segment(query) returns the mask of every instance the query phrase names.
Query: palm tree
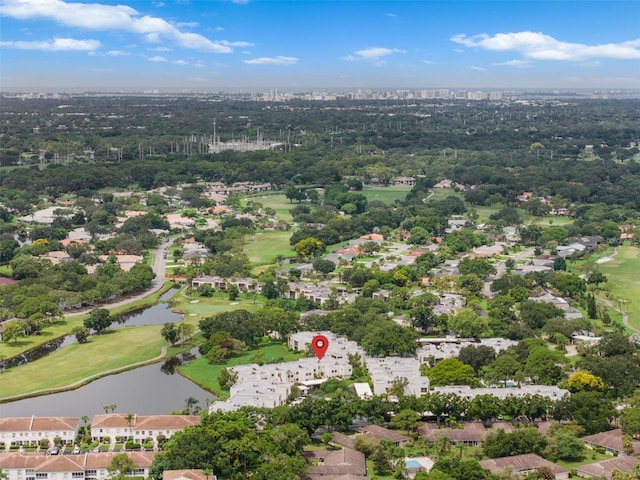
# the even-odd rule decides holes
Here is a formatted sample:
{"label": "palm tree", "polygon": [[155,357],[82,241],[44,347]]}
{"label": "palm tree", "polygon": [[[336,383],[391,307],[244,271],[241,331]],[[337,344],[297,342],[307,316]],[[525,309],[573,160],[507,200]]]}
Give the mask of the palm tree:
{"label": "palm tree", "polygon": [[129,439],[132,439],[132,424],[135,417],[134,414],[130,413],[129,413],[125,415],[124,418],[127,423],[129,427],[129,433],[130,431]]}
{"label": "palm tree", "polygon": [[183,411],[185,415],[192,415],[196,414],[199,410],[199,409],[198,405],[199,401],[193,397],[188,397],[185,401],[185,407]]}

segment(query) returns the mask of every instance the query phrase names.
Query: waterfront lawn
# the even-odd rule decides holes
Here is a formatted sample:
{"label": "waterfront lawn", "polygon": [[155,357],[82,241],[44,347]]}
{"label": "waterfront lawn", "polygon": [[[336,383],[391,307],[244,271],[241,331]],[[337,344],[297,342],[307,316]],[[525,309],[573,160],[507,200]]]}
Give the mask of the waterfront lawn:
{"label": "waterfront lawn", "polygon": [[[637,330],[640,330],[640,301],[636,300],[640,297],[640,258],[640,248],[633,246],[622,246],[617,248],[617,252],[612,261],[600,264],[598,269],[607,277],[613,296],[611,300],[613,305],[628,314],[628,320],[630,325]],[[616,301],[618,298],[624,300],[621,302]]]}
{"label": "waterfront lawn", "polygon": [[257,352],[263,352],[265,363],[276,363],[294,361],[303,358],[303,354],[289,350],[286,346],[281,343],[272,343],[253,350],[250,350],[241,355],[231,358],[226,364],[220,365],[210,365],[205,357],[201,357],[186,365],[178,367],[179,372],[186,377],[203,388],[217,395],[219,399],[223,400],[229,397],[229,393],[228,389],[223,389],[218,382],[218,378],[224,368],[240,365],[254,363],[252,359]]}
{"label": "waterfront lawn", "polygon": [[285,258],[295,257],[295,249],[288,243],[293,233],[292,231],[278,231],[264,231],[258,232],[247,241],[244,247],[244,250],[253,266],[259,266],[273,264],[275,260],[279,255]]}
{"label": "waterfront lawn", "polygon": [[0,384],[0,398],[28,394],[37,390],[44,390],[64,387],[110,370],[122,369],[132,364],[149,361],[160,355],[162,347],[166,346],[166,342],[161,335],[162,324],[138,327],[125,327],[108,331],[103,334],[90,336],[88,344],[73,344],[52,353],[40,359],[27,364],[9,369],[3,372]]}
{"label": "waterfront lawn", "polygon": [[[40,334],[23,337],[9,343],[0,342],[0,359],[6,359],[11,358],[58,338],[68,335],[76,326],[82,326],[88,310],[87,311],[55,320],[52,324],[43,328]],[[115,316],[135,310],[156,304],[162,294],[171,289],[175,284],[172,282],[166,282],[160,290],[148,296],[122,306],[110,309],[109,305],[97,306],[95,308],[109,308],[111,316]]]}

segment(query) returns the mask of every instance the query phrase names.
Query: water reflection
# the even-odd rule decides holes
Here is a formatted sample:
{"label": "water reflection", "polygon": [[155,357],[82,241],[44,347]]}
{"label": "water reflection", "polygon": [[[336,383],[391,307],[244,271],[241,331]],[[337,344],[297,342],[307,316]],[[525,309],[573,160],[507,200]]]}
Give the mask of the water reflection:
{"label": "water reflection", "polygon": [[[110,328],[120,328],[124,326],[138,326],[151,325],[180,322],[182,318],[181,314],[171,311],[169,301],[176,292],[174,288],[163,294],[159,299],[161,303],[148,307],[137,310],[115,318],[113,323]],[[20,355],[4,361],[0,361],[0,371],[13,367],[37,360],[61,348],[77,342],[74,335],[67,336],[58,338],[30,350]]]}
{"label": "water reflection", "polygon": [[172,375],[176,373],[176,369],[180,366],[188,363],[199,357],[199,353],[193,353],[197,351],[192,350],[173,357],[169,358],[162,363],[160,369],[164,374],[168,375]]}
{"label": "water reflection", "polygon": [[0,404],[0,417],[49,416],[63,416],[80,417],[84,415],[91,416],[104,412],[103,406],[113,404],[117,405],[116,412],[135,413],[142,415],[169,414],[184,409],[186,398],[193,397],[199,401],[199,406],[204,410],[216,397],[180,375],[168,375],[163,372],[161,364],[155,364],[101,378],[76,390]]}

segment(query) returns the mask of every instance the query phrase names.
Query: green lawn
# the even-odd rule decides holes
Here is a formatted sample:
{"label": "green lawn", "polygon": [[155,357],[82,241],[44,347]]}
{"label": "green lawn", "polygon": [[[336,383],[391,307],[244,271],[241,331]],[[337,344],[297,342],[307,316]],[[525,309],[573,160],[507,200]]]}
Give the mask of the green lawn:
{"label": "green lawn", "polygon": [[184,313],[185,319],[189,320],[195,318],[197,321],[203,317],[214,315],[222,312],[243,309],[254,312],[261,308],[265,298],[259,295],[254,299],[253,295],[245,294],[240,294],[238,298],[232,302],[229,299],[227,294],[220,292],[215,292],[212,297],[203,297],[194,293],[189,297],[185,296],[181,293],[174,296],[172,300],[172,308]]}
{"label": "green lawn", "polygon": [[373,187],[365,186],[361,192],[355,192],[357,193],[361,193],[366,197],[369,202],[374,201],[381,201],[387,205],[393,204],[397,198],[397,200],[405,200],[407,194],[411,189],[412,187],[404,185],[393,185],[389,186],[379,186]]}
{"label": "green lawn", "polygon": [[570,471],[575,468],[592,463],[594,463],[613,458],[611,455],[597,453],[597,452],[587,449],[585,451],[586,455],[583,459],[576,461],[567,461],[559,460],[553,463],[557,465]]}
{"label": "green lawn", "polygon": [[257,350],[251,350],[246,352],[242,355],[232,358],[225,365],[210,365],[206,358],[202,357],[178,368],[179,372],[186,377],[203,388],[216,394],[221,399],[227,399],[230,392],[220,386],[218,379],[223,369],[231,366],[254,363],[252,358],[258,350],[264,352],[265,356],[265,362],[271,362],[277,360],[284,362],[295,361],[303,357],[301,353],[293,352],[281,343],[273,343],[262,347]]}
{"label": "green lawn", "polygon": [[457,197],[463,199],[463,193],[455,190],[451,188],[433,188],[430,192],[429,200],[440,201],[445,199],[450,196]]}
{"label": "green lawn", "polygon": [[[611,300],[614,306],[620,308],[628,314],[630,325],[640,331],[640,286],[640,248],[632,246],[623,246],[617,248],[617,252],[612,261],[600,264],[598,269],[608,278],[608,282],[611,286],[611,292],[613,296]],[[616,299],[623,299],[620,302]]]}
{"label": "green lawn", "polygon": [[291,231],[265,231],[258,232],[249,240],[245,244],[244,250],[252,264],[257,266],[273,264],[277,256],[281,255],[286,258],[295,256],[295,250],[290,246],[289,241],[293,232]]}
{"label": "green lawn", "polygon": [[275,210],[279,219],[285,222],[290,222],[293,220],[289,211],[299,203],[292,203],[285,197],[284,193],[277,193],[275,194],[268,194],[253,196],[243,199],[243,203],[245,203],[249,200],[261,203],[264,208],[271,208]]}
{"label": "green lawn", "polygon": [[[40,335],[33,335],[26,337],[20,337],[17,342],[9,342],[11,343],[0,342],[0,358],[10,358],[60,337],[68,335],[76,326],[82,326],[86,314],[80,314],[57,320],[42,330]],[[111,315],[116,315],[124,313],[148,306],[155,305],[161,295],[171,288],[174,284],[168,281],[160,290],[140,300],[125,305],[127,306],[110,309]]]}
{"label": "green lawn", "polygon": [[134,363],[147,361],[159,355],[163,346],[167,344],[160,334],[162,324],[140,327],[126,327],[108,331],[103,334],[91,336],[87,344],[73,344],[52,353],[40,359],[21,366],[8,369],[1,374],[0,391],[0,398],[27,394],[35,390],[59,388],[108,370],[122,368]]}

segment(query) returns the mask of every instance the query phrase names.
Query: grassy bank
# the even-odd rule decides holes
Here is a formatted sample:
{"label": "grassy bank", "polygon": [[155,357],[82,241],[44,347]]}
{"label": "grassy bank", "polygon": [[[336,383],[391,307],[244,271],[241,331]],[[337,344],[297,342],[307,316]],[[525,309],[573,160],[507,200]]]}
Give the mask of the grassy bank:
{"label": "grassy bank", "polygon": [[[56,320],[51,324],[42,329],[40,335],[33,335],[26,337],[20,337],[17,342],[4,343],[0,342],[0,358],[5,359],[11,358],[56,339],[70,334],[75,327],[82,326],[88,310]],[[160,290],[148,296],[119,307],[111,308],[107,305],[103,306],[97,306],[94,308],[108,308],[113,316],[120,315],[146,307],[154,305],[158,302],[159,297],[175,285],[171,282],[166,282]]]}
{"label": "grassy bank", "polygon": [[231,366],[254,363],[253,357],[258,352],[264,352],[263,361],[267,363],[272,362],[284,362],[295,361],[304,356],[299,353],[291,351],[287,347],[280,343],[273,343],[261,347],[256,350],[250,350],[239,356],[231,358],[225,365],[210,365],[206,358],[202,357],[195,360],[187,365],[181,366],[178,369],[181,374],[203,388],[214,393],[221,399],[226,399],[229,395],[229,390],[222,388],[217,380],[223,369]]}
{"label": "grassy bank", "polygon": [[107,371],[125,368],[135,363],[149,361],[159,356],[167,343],[161,335],[162,324],[140,327],[126,327],[107,331],[103,334],[91,336],[87,344],[73,344],[28,364],[6,370],[0,374],[0,400],[11,396],[26,395],[37,390],[44,390],[60,388]]}

